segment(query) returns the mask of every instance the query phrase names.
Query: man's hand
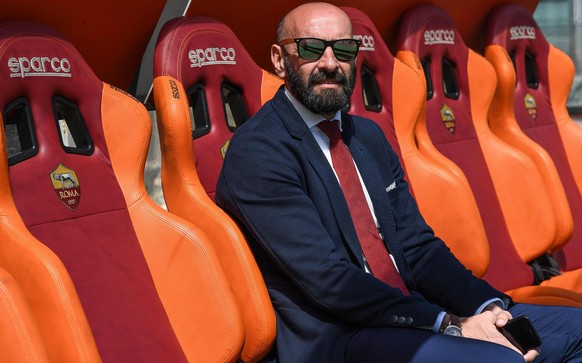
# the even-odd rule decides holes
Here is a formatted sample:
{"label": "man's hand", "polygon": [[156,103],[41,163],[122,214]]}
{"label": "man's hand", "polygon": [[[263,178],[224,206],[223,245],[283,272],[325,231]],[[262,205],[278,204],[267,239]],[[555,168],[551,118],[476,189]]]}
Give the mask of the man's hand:
{"label": "man's hand", "polygon": [[497,328],[500,328],[504,326],[505,326],[506,322],[513,318],[511,313],[507,310],[503,310],[499,305],[495,303],[492,303],[485,307],[486,308],[482,311],[484,312],[489,311],[493,313],[495,317],[495,324]]}
{"label": "man's hand", "polygon": [[524,355],[503,336],[499,330],[502,327],[512,318],[512,314],[495,304],[491,304],[480,314],[466,318],[461,318],[463,336],[471,338],[478,339],[495,343],[508,347],[523,355],[526,362],[532,362],[540,353],[536,350],[530,350]]}

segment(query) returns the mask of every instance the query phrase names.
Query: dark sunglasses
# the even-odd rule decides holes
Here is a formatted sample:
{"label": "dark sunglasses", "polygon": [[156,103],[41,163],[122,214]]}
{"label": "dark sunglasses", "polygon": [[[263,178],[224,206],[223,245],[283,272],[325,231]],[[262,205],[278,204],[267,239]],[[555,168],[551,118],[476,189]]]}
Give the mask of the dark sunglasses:
{"label": "dark sunglasses", "polygon": [[356,59],[361,41],[356,39],[341,39],[328,41],[316,38],[290,38],[279,41],[279,45],[281,46],[293,43],[297,44],[297,51],[300,58],[313,61],[321,58],[327,47],[331,47],[336,58],[340,61],[350,61]]}

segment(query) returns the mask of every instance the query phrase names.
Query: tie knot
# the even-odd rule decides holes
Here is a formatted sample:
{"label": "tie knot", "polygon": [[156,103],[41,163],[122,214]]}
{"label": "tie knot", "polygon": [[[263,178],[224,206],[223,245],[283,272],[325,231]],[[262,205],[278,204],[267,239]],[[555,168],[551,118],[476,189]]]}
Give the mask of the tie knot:
{"label": "tie knot", "polygon": [[330,141],[335,140],[333,141],[341,139],[341,132],[339,126],[339,122],[337,121],[333,121],[325,120],[316,125],[329,137]]}

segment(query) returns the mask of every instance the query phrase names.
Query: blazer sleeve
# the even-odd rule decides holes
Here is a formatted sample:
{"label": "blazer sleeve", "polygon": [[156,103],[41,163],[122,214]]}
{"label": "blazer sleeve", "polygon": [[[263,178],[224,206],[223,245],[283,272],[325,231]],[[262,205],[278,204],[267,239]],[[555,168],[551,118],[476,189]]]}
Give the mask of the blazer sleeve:
{"label": "blazer sleeve", "polygon": [[[363,142],[376,162],[376,169],[381,171],[387,185],[395,180],[396,187],[390,192],[388,208],[392,208],[392,213],[382,213],[383,205],[374,206],[377,210],[377,216],[383,217],[388,214],[394,217],[395,233],[393,237],[396,241],[404,256],[405,264],[404,268],[409,268],[415,286],[420,293],[430,301],[441,306],[454,313],[463,316],[471,316],[481,304],[493,298],[499,298],[506,301],[511,300],[508,296],[495,289],[485,281],[474,276],[471,271],[467,270],[451,252],[444,242],[434,235],[433,231],[425,222],[411,193],[404,175],[404,171],[396,154],[392,149],[378,126],[372,122],[366,123],[367,120],[359,119],[353,124],[373,129],[359,134],[370,136]],[[390,165],[391,169],[387,170],[383,165]]]}

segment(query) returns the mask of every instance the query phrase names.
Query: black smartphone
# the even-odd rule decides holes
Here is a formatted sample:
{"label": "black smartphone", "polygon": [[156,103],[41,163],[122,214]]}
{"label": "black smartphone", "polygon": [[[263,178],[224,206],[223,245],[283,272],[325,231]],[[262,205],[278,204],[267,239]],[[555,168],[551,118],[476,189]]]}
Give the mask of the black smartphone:
{"label": "black smartphone", "polygon": [[519,316],[509,320],[505,326],[500,329],[501,333],[516,347],[524,354],[529,350],[537,348],[541,345],[541,340],[537,332],[531,323],[527,316]]}

